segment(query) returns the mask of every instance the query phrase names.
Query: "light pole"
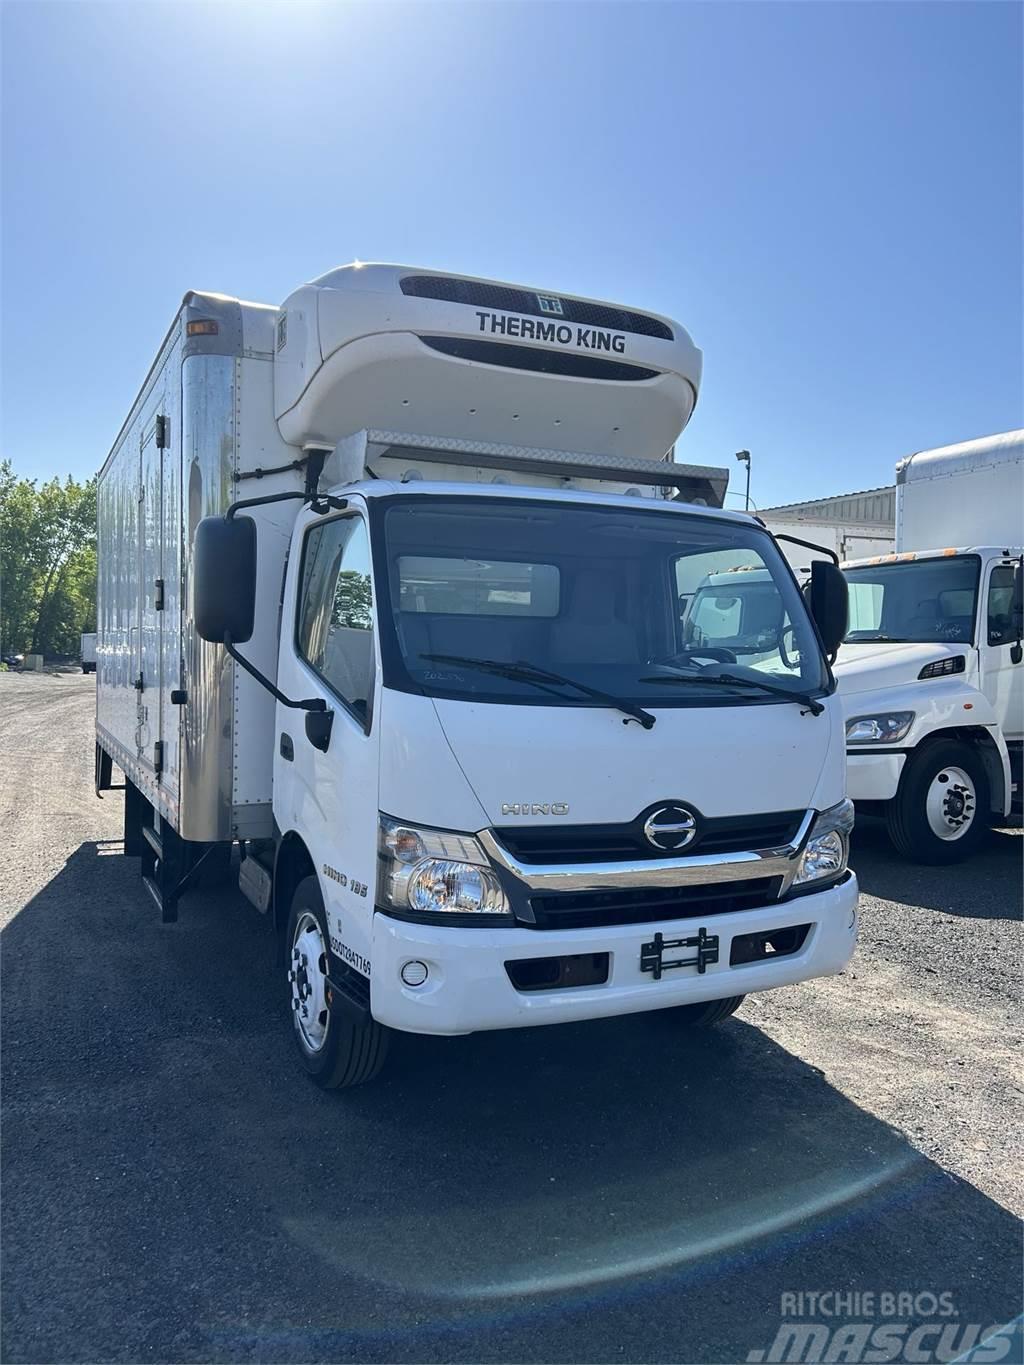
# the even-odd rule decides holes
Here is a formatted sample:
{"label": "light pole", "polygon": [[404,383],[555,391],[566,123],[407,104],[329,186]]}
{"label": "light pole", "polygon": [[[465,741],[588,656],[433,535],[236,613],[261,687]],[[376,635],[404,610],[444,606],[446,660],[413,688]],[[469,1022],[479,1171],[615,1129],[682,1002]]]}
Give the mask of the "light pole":
{"label": "light pole", "polygon": [[740,462],[746,464],[745,510],[749,511],[750,503],[750,486],[751,458],[749,450],[742,450],[736,453],[735,458]]}

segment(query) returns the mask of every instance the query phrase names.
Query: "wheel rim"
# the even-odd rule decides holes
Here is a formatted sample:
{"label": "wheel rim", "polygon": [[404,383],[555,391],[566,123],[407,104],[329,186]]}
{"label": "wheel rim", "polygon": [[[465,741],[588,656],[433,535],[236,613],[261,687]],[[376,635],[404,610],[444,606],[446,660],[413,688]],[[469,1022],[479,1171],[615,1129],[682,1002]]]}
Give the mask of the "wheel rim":
{"label": "wheel rim", "polygon": [[944,841],[954,841],[963,837],[973,824],[977,813],[977,795],[974,781],[963,769],[953,766],[942,768],[933,778],[926,795],[926,815],[931,832]]}
{"label": "wheel rim", "polygon": [[320,1053],[326,1041],[329,1019],[326,995],[327,989],[327,959],[326,946],[317,920],[310,912],[303,912],[298,919],[292,943],[288,976],[291,987],[293,1018],[301,1045],[311,1054]]}

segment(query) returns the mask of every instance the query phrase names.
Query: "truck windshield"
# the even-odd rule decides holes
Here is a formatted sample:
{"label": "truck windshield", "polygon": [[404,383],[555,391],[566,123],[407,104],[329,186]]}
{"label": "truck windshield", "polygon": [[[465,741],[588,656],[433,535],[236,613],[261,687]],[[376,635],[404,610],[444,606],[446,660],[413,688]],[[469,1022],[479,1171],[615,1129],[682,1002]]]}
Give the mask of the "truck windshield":
{"label": "truck windshield", "polygon": [[[511,498],[406,495],[378,503],[377,572],[384,590],[378,593],[386,686],[438,696],[529,705],[590,705],[675,706],[785,704],[778,688],[806,694],[825,689],[829,676],[800,594],[772,539],[757,526],[657,507],[627,508]],[[772,689],[730,684],[721,672],[772,684]]]}
{"label": "truck windshield", "polygon": [[857,567],[844,570],[849,589],[849,625],[846,644],[877,642],[972,642],[979,575],[979,560],[974,556],[949,556]]}

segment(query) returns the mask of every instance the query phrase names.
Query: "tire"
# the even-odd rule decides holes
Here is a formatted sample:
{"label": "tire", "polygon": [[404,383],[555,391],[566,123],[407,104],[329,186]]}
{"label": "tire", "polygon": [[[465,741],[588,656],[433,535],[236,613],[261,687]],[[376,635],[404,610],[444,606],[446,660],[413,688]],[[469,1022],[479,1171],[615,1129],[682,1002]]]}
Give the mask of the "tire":
{"label": "tire", "polygon": [[90,670],[88,665],[83,663],[81,668],[83,675],[89,674]]}
{"label": "tire", "polygon": [[[323,901],[317,878],[311,875],[298,884],[293,898],[286,939],[286,962],[293,1034],[302,1067],[316,1084],[324,1089],[345,1088],[370,1081],[381,1071],[387,1055],[390,1031],[376,1021],[356,1022],[342,1005],[327,1006],[325,978],[331,967],[330,941]],[[318,947],[320,951],[313,972],[309,971],[311,957]]]}
{"label": "tire", "polygon": [[957,740],[938,740],[924,746],[910,757],[904,769],[895,798],[889,803],[886,814],[887,833],[896,851],[909,860],[930,865],[948,865],[966,858],[975,851],[985,834],[990,806],[989,785],[982,760],[974,747]]}
{"label": "tire", "polygon": [[727,1018],[736,1012],[745,999],[743,995],[716,1000],[673,1007],[671,1013],[675,1021],[689,1027],[709,1027]]}

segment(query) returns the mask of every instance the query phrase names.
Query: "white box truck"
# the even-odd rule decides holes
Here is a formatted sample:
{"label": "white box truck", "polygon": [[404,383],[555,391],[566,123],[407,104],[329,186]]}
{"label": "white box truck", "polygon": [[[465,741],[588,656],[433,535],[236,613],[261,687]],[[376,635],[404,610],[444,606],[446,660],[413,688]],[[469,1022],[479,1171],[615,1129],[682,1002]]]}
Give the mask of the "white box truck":
{"label": "white box truck", "polygon": [[[818,565],[805,598],[770,535],[748,516],[721,510],[728,474],[667,459],[697,400],[702,358],[682,326],[663,317],[606,303],[436,272],[380,265],[339,268],[294,292],[280,309],[188,293],[100,475],[96,790],[111,788],[114,764],[125,772],[125,846],[166,920],[195,881],[225,874],[232,844],[240,845],[239,886],[283,938],[282,998],[290,1001],[298,1061],[321,1086],[352,1085],[378,1072],[392,1030],[449,1035],[674,1008],[681,1023],[711,1023],[732,1013],[744,994],[842,970],[855,947],[857,883],[846,864],[852,809],[846,798],[842,717],[828,660],[846,628],[846,584],[833,564]],[[775,629],[752,650],[684,632],[685,604],[709,574],[738,563],[762,572]]]}
{"label": "white box truck", "polygon": [[83,674],[96,673],[97,645],[97,632],[90,633],[82,633],[80,639],[80,661]]}
{"label": "white box truck", "polygon": [[850,796],[864,811],[884,815],[892,842],[904,856],[927,863],[949,863],[973,852],[988,825],[1021,816],[1024,743],[1024,672],[1021,545],[1024,540],[1024,430],[912,454],[897,466],[896,553],[843,565],[849,588],[849,630],[835,666],[846,717]]}

